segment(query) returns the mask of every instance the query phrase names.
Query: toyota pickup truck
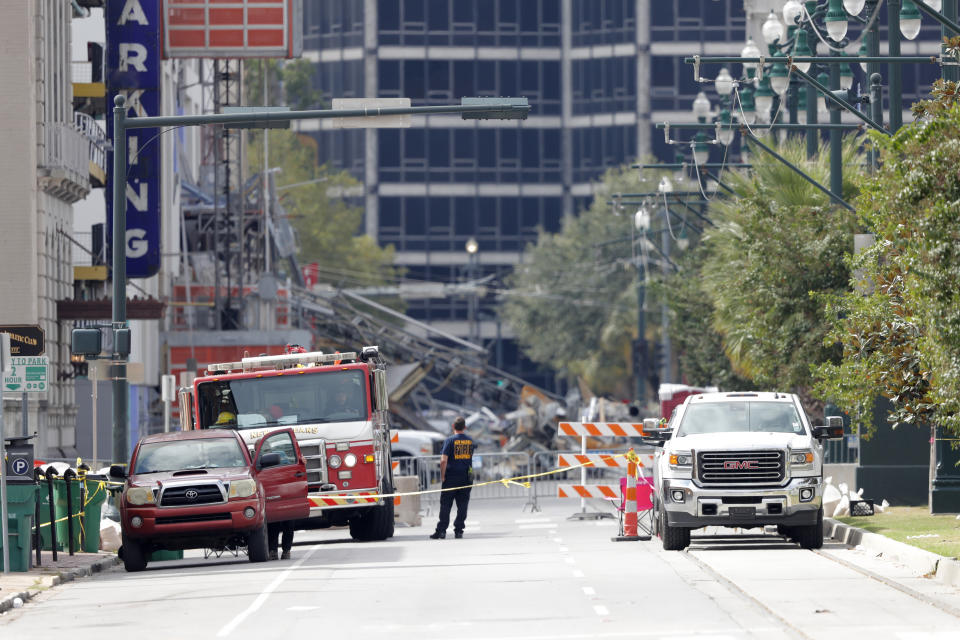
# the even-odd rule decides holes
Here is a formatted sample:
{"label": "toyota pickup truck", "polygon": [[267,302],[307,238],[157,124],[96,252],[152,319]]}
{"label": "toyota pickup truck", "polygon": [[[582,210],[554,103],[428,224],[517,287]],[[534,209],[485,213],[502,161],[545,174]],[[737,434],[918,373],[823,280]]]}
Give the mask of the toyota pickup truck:
{"label": "toyota pickup truck", "polygon": [[157,434],[144,437],[134,448],[128,471],[118,464],[110,468],[111,477],[125,481],[119,507],[122,538],[121,554],[126,571],[140,571],[145,568],[153,551],[197,548],[234,549],[245,547],[251,563],[268,560],[267,523],[305,518],[308,514],[306,466],[292,428],[274,430],[262,438],[252,456],[237,431],[218,429]]}
{"label": "toyota pickup truck", "polygon": [[666,429],[646,429],[646,442],[657,447],[654,460],[654,505],[653,524],[665,550],[681,550],[689,545],[691,530],[712,525],[746,528],[776,525],[779,532],[807,549],[820,548],[823,542],[823,439],[843,437],[842,418],[827,417],[827,426],[811,426],[797,395],[772,392],[729,393],[717,392],[689,396],[679,408]]}

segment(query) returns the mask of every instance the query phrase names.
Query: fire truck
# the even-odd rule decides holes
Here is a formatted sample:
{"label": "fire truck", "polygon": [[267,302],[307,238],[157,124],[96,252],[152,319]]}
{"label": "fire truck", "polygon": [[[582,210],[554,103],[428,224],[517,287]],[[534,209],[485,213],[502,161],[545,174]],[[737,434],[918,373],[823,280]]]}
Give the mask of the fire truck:
{"label": "fire truck", "polygon": [[307,352],[301,347],[289,347],[284,355],[245,357],[239,362],[211,363],[191,387],[179,390],[181,429],[234,428],[252,450],[265,435],[279,429],[293,429],[306,464],[310,513],[308,520],[298,521],[296,528],[320,528],[349,525],[352,538],[365,541],[390,539],[394,531],[394,505],[392,498],[377,498],[393,492],[385,365],[376,346],[365,346],[359,352],[339,353]]}

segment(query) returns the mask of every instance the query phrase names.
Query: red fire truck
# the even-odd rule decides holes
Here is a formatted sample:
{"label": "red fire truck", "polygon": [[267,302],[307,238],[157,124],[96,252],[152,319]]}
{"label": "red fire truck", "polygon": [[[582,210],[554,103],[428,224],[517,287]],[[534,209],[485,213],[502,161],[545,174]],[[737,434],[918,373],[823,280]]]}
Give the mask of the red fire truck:
{"label": "red fire truck", "polygon": [[299,529],[349,525],[352,538],[366,541],[388,539],[394,532],[394,500],[374,497],[393,492],[387,405],[386,369],[377,346],[366,346],[358,353],[306,352],[298,346],[281,355],[246,357],[240,361],[208,365],[204,375],[195,379],[192,387],[180,390],[180,412],[183,429],[236,428],[251,450],[268,432],[292,427],[306,462],[311,517],[296,524]]}

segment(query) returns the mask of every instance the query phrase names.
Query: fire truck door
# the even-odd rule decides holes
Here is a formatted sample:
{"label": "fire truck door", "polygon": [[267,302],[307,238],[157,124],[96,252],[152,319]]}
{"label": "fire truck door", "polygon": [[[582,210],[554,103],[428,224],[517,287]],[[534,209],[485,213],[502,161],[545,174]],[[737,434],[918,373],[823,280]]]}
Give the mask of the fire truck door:
{"label": "fire truck door", "polygon": [[[307,496],[307,485],[306,466],[292,429],[283,429],[268,434],[261,439],[256,451],[256,457],[258,474],[265,491],[266,516],[268,522],[274,522],[308,517],[310,507]],[[280,464],[264,468],[260,464],[261,456],[269,453],[279,454]]]}

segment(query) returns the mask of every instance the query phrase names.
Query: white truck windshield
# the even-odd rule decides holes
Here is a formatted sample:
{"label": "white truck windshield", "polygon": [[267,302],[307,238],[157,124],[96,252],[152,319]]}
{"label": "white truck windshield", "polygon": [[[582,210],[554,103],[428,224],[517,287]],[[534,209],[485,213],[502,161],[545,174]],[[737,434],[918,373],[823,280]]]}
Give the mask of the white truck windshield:
{"label": "white truck windshield", "polygon": [[805,431],[800,417],[792,404],[781,402],[743,401],[741,402],[721,402],[692,404],[686,408],[675,437],[697,434],[733,432],[771,432],[801,434]]}
{"label": "white truck windshield", "polygon": [[309,424],[364,420],[369,416],[364,370],[354,370],[301,373],[294,369],[285,375],[205,382],[198,385],[198,398],[200,414],[200,428],[225,427],[243,429],[261,428],[265,426]]}

